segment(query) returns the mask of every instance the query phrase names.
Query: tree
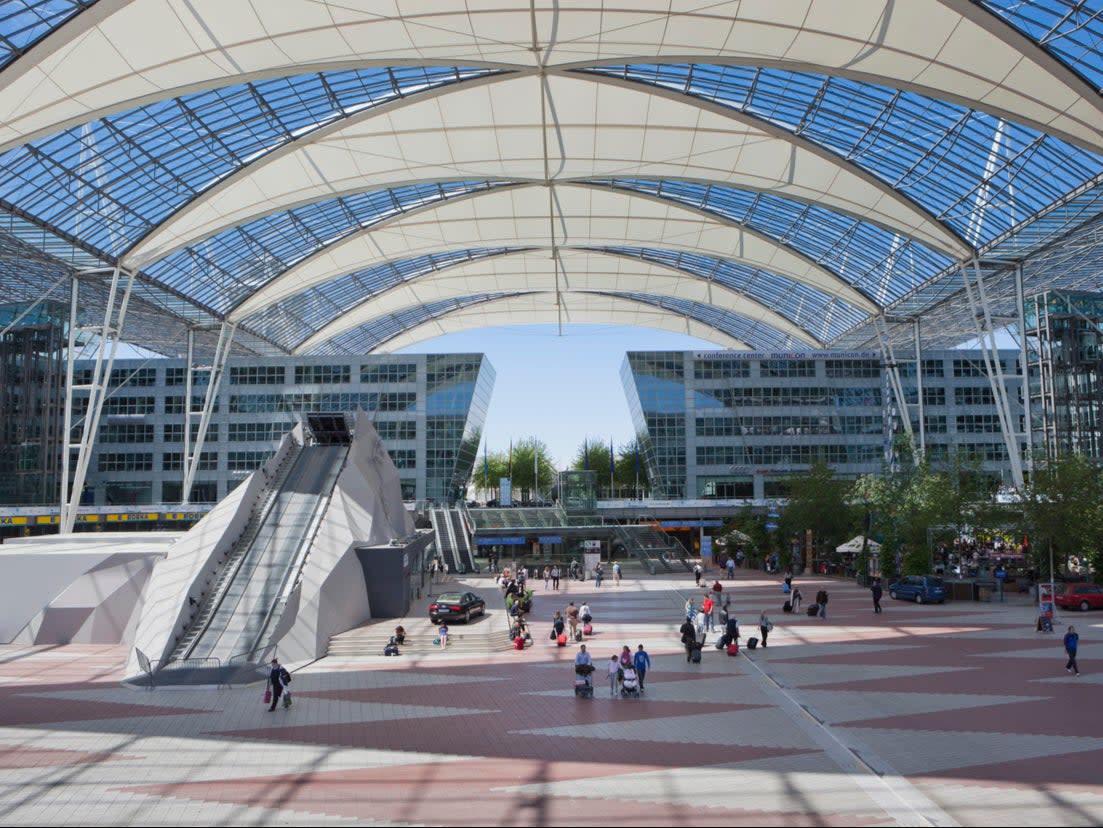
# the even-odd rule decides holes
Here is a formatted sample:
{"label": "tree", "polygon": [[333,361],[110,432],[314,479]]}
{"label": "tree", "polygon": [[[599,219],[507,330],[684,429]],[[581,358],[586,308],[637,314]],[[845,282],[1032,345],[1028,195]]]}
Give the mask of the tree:
{"label": "tree", "polygon": [[1024,529],[1031,541],[1030,548],[1035,557],[1036,571],[1048,573],[1051,549],[1056,563],[1068,572],[1068,558],[1074,554],[1087,558],[1094,572],[1100,565],[1100,533],[1103,527],[1103,472],[1080,455],[1068,455],[1053,461],[1040,463],[1036,466],[1023,498]]}
{"label": "tree", "polygon": [[[550,492],[557,482],[557,471],[551,461],[546,445],[535,437],[531,437],[512,445],[512,474],[512,484],[514,492],[520,492],[522,500],[539,500],[541,492]],[[507,458],[507,473],[510,465]],[[534,470],[534,458],[537,466]]]}
{"label": "tree", "polygon": [[779,521],[783,538],[795,536],[802,538],[807,530],[812,529],[813,548],[818,551],[817,558],[822,560],[833,554],[835,548],[847,539],[859,524],[859,510],[848,501],[851,484],[837,478],[824,459],[816,461],[808,472],[788,479],[789,493],[788,503]]}
{"label": "tree", "polygon": [[[609,487],[610,445],[597,438],[588,437],[578,449],[570,468],[574,470],[590,470],[595,472],[598,490],[605,490]],[[615,456],[613,476],[614,488],[618,490],[635,489],[637,478],[637,464],[636,441],[631,441],[620,447]],[[645,464],[640,456],[638,477],[640,487],[645,489],[648,484]]]}
{"label": "tree", "polygon": [[[499,487],[501,478],[508,476],[508,456],[506,452],[496,452],[486,454],[476,460],[473,472],[473,482],[476,489],[484,494],[485,499],[496,499],[500,497]],[[485,497],[493,493],[493,498]]]}

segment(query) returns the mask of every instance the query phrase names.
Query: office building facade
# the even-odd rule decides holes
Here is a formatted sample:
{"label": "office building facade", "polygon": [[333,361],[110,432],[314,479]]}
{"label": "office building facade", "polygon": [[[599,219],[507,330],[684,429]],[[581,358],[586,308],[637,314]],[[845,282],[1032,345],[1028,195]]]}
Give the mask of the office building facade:
{"label": "office building facade", "polygon": [[[948,461],[955,454],[993,478],[1007,479],[1010,463],[992,390],[980,352],[955,350],[923,353],[918,383],[915,361],[901,361],[898,369],[906,404],[898,405],[880,355],[873,352],[628,352],[621,373],[633,421],[656,496],[672,498],[783,498],[788,478],[810,468],[821,457],[844,479],[880,472],[897,460],[897,438],[906,415],[914,428],[916,442],[934,464]],[[1023,417],[1017,352],[1001,352],[1015,425],[1021,430]]]}
{"label": "office building facade", "polygon": [[[223,373],[191,493],[191,503],[215,503],[270,457],[284,434],[307,413],[366,411],[399,471],[404,499],[450,502],[460,495],[472,472],[496,372],[482,354],[414,354],[369,356],[313,356],[270,358],[230,358]],[[198,417],[185,414],[186,363],[182,360],[116,360],[90,464],[84,502],[99,505],[132,505],[180,502],[185,465],[184,432],[186,419],[190,421],[192,446],[198,434]],[[207,373],[194,373],[192,411],[203,408]],[[87,408],[87,391],[74,391],[74,409],[78,418]],[[90,380],[92,365],[78,363],[74,387]]]}

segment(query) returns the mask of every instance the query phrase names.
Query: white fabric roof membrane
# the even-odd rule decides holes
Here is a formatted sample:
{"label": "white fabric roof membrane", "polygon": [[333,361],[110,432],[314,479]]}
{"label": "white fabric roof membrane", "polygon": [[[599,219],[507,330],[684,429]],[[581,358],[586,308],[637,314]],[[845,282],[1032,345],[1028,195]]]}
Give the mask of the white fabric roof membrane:
{"label": "white fabric roof membrane", "polygon": [[1098,149],[1103,148],[1103,112],[1096,92],[1040,49],[967,0],[730,0],[704,4],[696,0],[505,0],[473,3],[468,0],[385,0],[356,4],[334,0],[282,0],[263,3],[233,0],[101,0],[31,48],[0,75],[0,150],[96,117],[198,89],[316,69],[417,62],[533,68],[639,61],[782,64],[867,80],[884,78],[892,85],[962,102]]}
{"label": "white fabric roof membrane", "polygon": [[619,190],[567,184],[550,188],[538,185],[481,192],[473,196],[438,203],[421,210],[402,215],[324,248],[261,287],[229,315],[238,322],[278,301],[351,272],[394,259],[461,249],[477,239],[482,246],[552,247],[656,246],[738,261],[803,282],[870,312],[876,312],[876,305],[836,275],[773,240],[713,216],[675,204]]}
{"label": "white fabric roof membrane", "polygon": [[707,282],[670,268],[610,254],[559,248],[558,263],[548,250],[525,251],[482,259],[456,266],[400,284],[369,297],[362,303],[321,329],[295,349],[296,353],[307,353],[342,333],[379,318],[441,299],[481,294],[526,292],[571,294],[576,292],[609,294],[632,293],[674,297],[708,304],[767,325],[814,348],[823,347],[807,331],[773,310],[725,286]]}
{"label": "white fabric roof membrane", "polygon": [[[137,268],[174,250],[260,216],[323,198],[362,191],[368,181],[373,188],[431,180],[514,179],[535,181],[626,176],[715,181],[819,203],[900,232],[945,252],[966,256],[969,246],[917,205],[850,163],[809,143],[727,109],[660,90],[594,76],[547,77],[546,93],[554,108],[545,128],[539,75],[473,81],[367,111],[264,156],[217,185],[165,221],[126,256],[123,263]],[[544,159],[545,140],[550,161]]]}
{"label": "white fabric roof membrane", "polygon": [[543,324],[628,326],[649,328],[680,333],[714,343],[719,347],[746,350],[747,344],[706,324],[632,299],[596,294],[573,293],[557,295],[551,292],[506,297],[469,306],[408,328],[374,348],[370,353],[389,353],[426,340],[450,333],[477,328]]}

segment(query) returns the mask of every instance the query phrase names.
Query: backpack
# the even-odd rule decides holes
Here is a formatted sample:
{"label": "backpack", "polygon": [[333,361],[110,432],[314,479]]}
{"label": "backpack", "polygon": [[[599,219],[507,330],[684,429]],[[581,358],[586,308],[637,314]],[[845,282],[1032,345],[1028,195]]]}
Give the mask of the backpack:
{"label": "backpack", "polygon": [[279,674],[281,683],[285,686],[290,685],[292,678],[289,672],[285,668],[281,667],[280,670],[280,674]]}

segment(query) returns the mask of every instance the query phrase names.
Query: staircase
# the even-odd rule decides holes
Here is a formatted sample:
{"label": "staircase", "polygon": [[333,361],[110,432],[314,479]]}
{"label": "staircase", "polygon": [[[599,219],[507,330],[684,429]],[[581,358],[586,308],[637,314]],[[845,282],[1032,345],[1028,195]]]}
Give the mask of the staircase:
{"label": "staircase", "polygon": [[459,573],[471,572],[476,573],[480,570],[475,562],[471,542],[471,534],[467,528],[467,521],[461,509],[451,509],[449,514],[453,528],[453,535],[456,542],[456,553],[460,566]]}
{"label": "staircase", "polygon": [[437,552],[448,567],[448,573],[462,574],[466,571],[458,557],[458,542],[450,515],[451,510],[438,508],[430,511],[430,517],[436,538],[436,546]]}

